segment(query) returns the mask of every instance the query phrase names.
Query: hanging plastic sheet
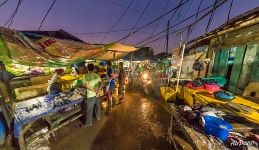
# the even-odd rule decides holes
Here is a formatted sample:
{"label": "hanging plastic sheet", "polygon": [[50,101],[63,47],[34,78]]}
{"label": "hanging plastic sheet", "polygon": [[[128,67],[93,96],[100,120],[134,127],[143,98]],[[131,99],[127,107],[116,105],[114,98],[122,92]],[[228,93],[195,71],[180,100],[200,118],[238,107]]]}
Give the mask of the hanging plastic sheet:
{"label": "hanging plastic sheet", "polygon": [[65,66],[77,63],[87,59],[96,60],[116,60],[122,58],[130,52],[137,50],[134,46],[128,46],[117,43],[113,43],[105,45],[99,44],[91,44],[73,41],[71,40],[59,39],[37,34],[28,32],[22,33],[17,31],[4,28],[0,28],[0,41],[1,55],[0,59],[6,63],[16,63],[28,65],[47,66]]}

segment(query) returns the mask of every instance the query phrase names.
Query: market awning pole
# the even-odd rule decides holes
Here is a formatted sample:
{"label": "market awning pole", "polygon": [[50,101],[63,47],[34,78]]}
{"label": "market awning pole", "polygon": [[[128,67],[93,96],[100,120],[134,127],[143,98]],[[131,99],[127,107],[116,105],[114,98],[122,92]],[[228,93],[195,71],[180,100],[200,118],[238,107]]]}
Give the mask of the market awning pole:
{"label": "market awning pole", "polygon": [[178,91],[179,82],[181,74],[182,67],[184,54],[185,50],[185,44],[182,44],[182,50],[181,59],[180,66],[177,79],[176,92]]}
{"label": "market awning pole", "polygon": [[128,73],[128,76],[131,68],[132,70],[132,64],[133,60],[134,52],[132,52],[131,57],[129,68]]}
{"label": "market awning pole", "polygon": [[113,60],[115,61],[116,56],[115,55],[115,50],[113,53]]}

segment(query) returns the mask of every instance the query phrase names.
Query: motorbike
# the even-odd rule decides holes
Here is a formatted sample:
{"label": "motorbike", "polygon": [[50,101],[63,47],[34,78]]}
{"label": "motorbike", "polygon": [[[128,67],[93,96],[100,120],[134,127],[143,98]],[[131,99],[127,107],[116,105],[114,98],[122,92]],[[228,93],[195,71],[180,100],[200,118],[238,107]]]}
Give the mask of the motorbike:
{"label": "motorbike", "polygon": [[150,92],[151,90],[152,92],[152,81],[151,74],[146,72],[145,71],[142,75],[142,87],[145,94],[149,94]]}

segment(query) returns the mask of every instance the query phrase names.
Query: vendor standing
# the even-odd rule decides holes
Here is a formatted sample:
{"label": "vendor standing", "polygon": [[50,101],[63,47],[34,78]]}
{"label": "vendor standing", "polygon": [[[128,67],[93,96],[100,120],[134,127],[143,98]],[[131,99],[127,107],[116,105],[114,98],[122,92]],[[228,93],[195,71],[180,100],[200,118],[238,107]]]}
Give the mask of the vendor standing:
{"label": "vendor standing", "polygon": [[119,87],[119,94],[121,98],[121,102],[125,102],[125,87],[126,73],[124,69],[123,62],[120,62],[119,65],[119,73],[118,77]]}
{"label": "vendor standing", "polygon": [[111,61],[108,61],[107,64],[107,74],[109,78],[109,87],[108,91],[107,96],[109,103],[109,111],[113,110],[112,109],[113,101],[113,95],[115,87],[114,72],[113,70]]}
{"label": "vendor standing", "polygon": [[97,120],[99,120],[101,111],[100,101],[97,97],[99,96],[99,92],[101,91],[101,87],[102,85],[100,76],[98,74],[94,73],[95,68],[93,64],[88,64],[87,69],[88,69],[88,73],[84,75],[83,80],[84,87],[87,89],[87,101],[86,99],[87,106],[86,123],[81,125],[83,128],[92,126],[92,121],[93,117],[94,107],[96,104],[96,116]]}
{"label": "vendor standing", "polygon": [[62,86],[60,77],[64,75],[64,69],[59,68],[61,69],[57,69],[56,68],[55,73],[51,79],[49,83],[48,89],[46,90],[50,93],[48,94],[55,94],[53,95],[57,94],[61,92]]}

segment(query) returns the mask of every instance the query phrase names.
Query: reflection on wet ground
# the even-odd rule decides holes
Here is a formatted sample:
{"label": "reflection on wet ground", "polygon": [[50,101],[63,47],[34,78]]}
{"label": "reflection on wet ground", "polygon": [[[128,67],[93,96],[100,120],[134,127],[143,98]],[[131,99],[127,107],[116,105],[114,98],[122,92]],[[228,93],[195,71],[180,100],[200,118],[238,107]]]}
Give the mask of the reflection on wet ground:
{"label": "reflection on wet ground", "polygon": [[[29,149],[34,150],[47,150],[51,149],[56,150],[72,150],[70,149],[77,150],[123,150],[140,150],[144,149],[165,150],[173,148],[166,140],[168,125],[169,127],[170,114],[165,111],[163,107],[153,100],[145,97],[138,93],[131,92],[126,95],[126,102],[115,107],[112,113],[103,115],[101,121],[94,121],[94,125],[92,127],[83,129],[79,127],[81,121],[76,121],[61,129],[56,132],[55,135],[56,140],[52,140],[54,138],[46,137],[43,139],[39,139],[31,145],[29,145]],[[51,142],[48,141],[52,138]]]}

